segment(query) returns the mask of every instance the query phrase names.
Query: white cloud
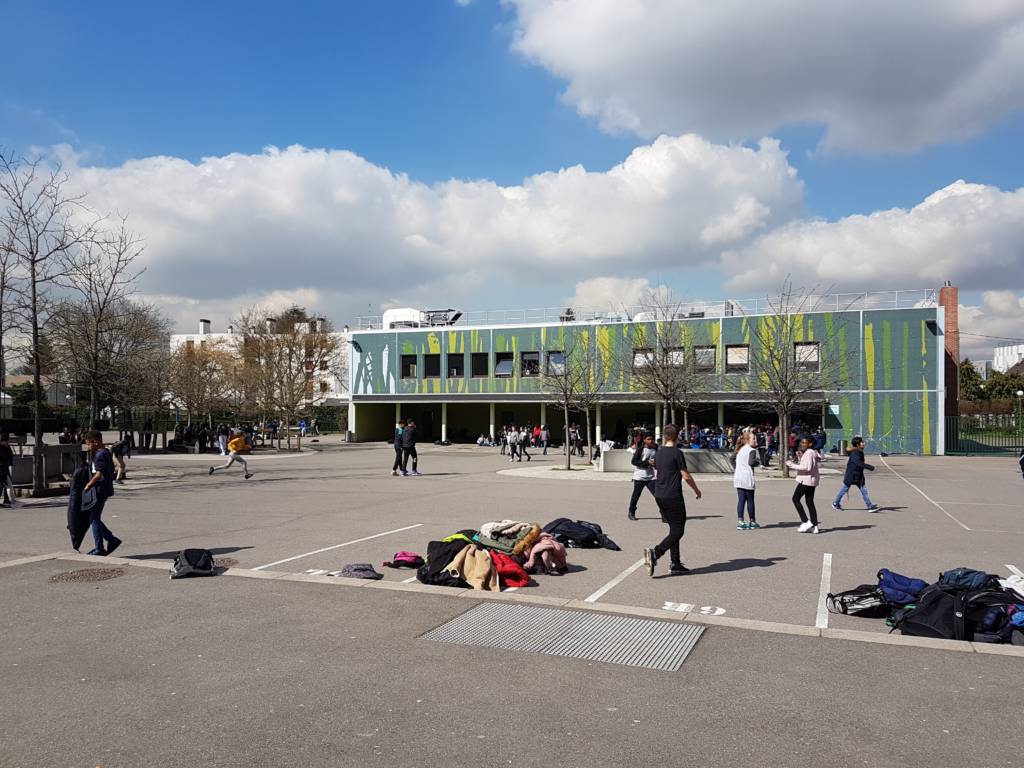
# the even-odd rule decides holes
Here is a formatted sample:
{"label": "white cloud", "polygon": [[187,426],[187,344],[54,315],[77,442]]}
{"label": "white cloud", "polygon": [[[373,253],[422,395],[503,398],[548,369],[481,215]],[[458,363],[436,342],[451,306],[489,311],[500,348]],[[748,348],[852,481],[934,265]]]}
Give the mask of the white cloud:
{"label": "white cloud", "polygon": [[566,306],[582,309],[625,309],[638,306],[655,289],[646,278],[629,278],[605,276],[590,279],[576,283],[574,294],[566,300]]}
{"label": "white cloud", "polygon": [[910,210],[894,209],[847,217],[837,221],[803,220],[793,222],[759,237],[747,247],[726,251],[721,260],[723,271],[733,276],[728,287],[741,290],[757,290],[775,287],[789,274],[798,282],[834,284],[848,290],[933,287],[948,279],[968,290],[983,290],[995,287],[1024,288],[1024,188],[1012,191],[958,181],[933,194]]}
{"label": "white cloud", "polygon": [[802,0],[504,0],[517,12],[515,49],[569,83],[563,97],[583,115],[596,117],[605,130],[631,132],[644,136],[692,131],[718,139],[758,137],[786,124],[815,123],[826,125],[825,146],[870,150],[912,150],[929,144],[972,137],[1024,106],[1024,3],[1016,0],[905,0],[896,3]]}
{"label": "white cloud", "polygon": [[791,219],[802,210],[802,185],[777,142],[764,139],[756,148],[720,145],[689,135],[658,138],[606,172],[589,172],[579,166],[531,176],[520,185],[503,187],[486,180],[454,180],[429,186],[375,165],[350,152],[292,148],[206,158],[195,164],[173,157],[149,157],[110,168],[87,166],[65,147],[59,151],[72,178],[95,208],[129,214],[130,225],[146,239],[144,292],[222,305],[235,305],[245,298],[310,289],[339,302],[329,314],[343,322],[386,299],[436,305],[471,295],[497,296],[516,284],[569,282],[599,272],[635,269],[637,259],[664,271],[714,263],[723,247],[740,247],[755,236]]}
{"label": "white cloud", "polygon": [[998,290],[983,292],[980,305],[963,304],[959,305],[959,321],[961,332],[961,357],[969,357],[973,360],[992,360],[994,346],[1024,342],[1024,294],[1011,291]]}

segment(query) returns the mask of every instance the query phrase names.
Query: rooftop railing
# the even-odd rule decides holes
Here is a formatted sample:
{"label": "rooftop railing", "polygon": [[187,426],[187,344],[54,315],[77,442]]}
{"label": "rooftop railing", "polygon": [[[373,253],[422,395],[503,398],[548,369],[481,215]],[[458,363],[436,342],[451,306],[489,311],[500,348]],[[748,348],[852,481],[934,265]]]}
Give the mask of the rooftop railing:
{"label": "rooftop railing", "polygon": [[[674,300],[666,305],[611,308],[560,307],[466,311],[453,324],[439,323],[434,327],[497,326],[570,323],[607,323],[674,319],[738,317],[777,314],[781,311],[802,312],[854,311],[935,307],[937,302],[937,291],[932,288],[868,292],[798,295],[735,300],[705,301]],[[359,317],[355,327],[360,330],[378,330],[383,328],[383,319],[380,315]],[[426,322],[418,327],[431,327]],[[401,328],[412,327],[404,323]]]}

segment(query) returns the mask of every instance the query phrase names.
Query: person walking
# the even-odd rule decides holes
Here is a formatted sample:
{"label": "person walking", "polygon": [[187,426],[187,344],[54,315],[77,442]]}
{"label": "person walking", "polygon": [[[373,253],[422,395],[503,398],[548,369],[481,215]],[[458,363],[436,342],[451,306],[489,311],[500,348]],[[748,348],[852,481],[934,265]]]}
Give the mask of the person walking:
{"label": "person walking", "polygon": [[127,438],[123,437],[118,441],[110,446],[110,450],[112,454],[116,469],[115,474],[115,481],[119,484],[124,484],[126,472],[125,454],[129,452],[130,448]]}
{"label": "person walking", "polygon": [[222,456],[227,456],[227,448],[230,432],[230,430],[226,423],[221,422],[217,428],[217,442],[219,454]]}
{"label": "person walking", "polygon": [[[735,467],[733,484],[737,491],[737,516],[738,520],[737,529],[742,530],[760,529],[760,525],[756,522],[755,501],[755,482],[754,467],[758,465],[757,438],[751,433],[745,433],[738,444],[738,448],[735,457]],[[745,510],[747,515],[747,521],[743,520]]]}
{"label": "person walking", "polygon": [[13,451],[9,444],[9,436],[5,433],[0,435],[0,483],[2,483],[2,493],[3,497],[2,506],[14,509],[15,505],[12,478],[12,471],[14,460],[14,456]]}
{"label": "person walking", "polygon": [[653,577],[657,561],[668,552],[671,558],[670,573],[677,574],[688,572],[681,559],[680,542],[685,533],[686,511],[682,488],[682,480],[690,486],[699,501],[701,492],[687,469],[684,453],[676,446],[679,433],[677,425],[669,424],[663,428],[663,444],[657,451],[654,461],[656,470],[655,487],[655,497],[662,519],[669,527],[669,532],[663,540],[653,548],[644,549],[643,554],[644,563],[649,576]]}
{"label": "person walking", "polygon": [[507,440],[509,451],[509,463],[515,462],[518,457],[519,449],[519,433],[516,426],[512,425],[507,433]]}
{"label": "person walking", "polygon": [[1024,477],[1024,449],[1022,449],[1018,462],[1022,473],[1022,477]]}
{"label": "person walking", "polygon": [[520,435],[520,451],[519,461],[520,463],[524,456],[528,462],[532,459],[527,449],[531,441],[532,431],[529,427],[524,427]]}
{"label": "person walking", "polygon": [[397,422],[393,439],[393,444],[395,456],[391,473],[392,476],[398,476],[402,466],[402,459],[403,453],[402,440],[406,422],[403,419]]}
{"label": "person walking", "polygon": [[631,463],[634,467],[633,476],[633,487],[627,514],[629,520],[635,521],[638,502],[644,490],[648,490],[653,497],[655,493],[655,478],[654,461],[657,451],[653,433],[638,434]]}
{"label": "person walking", "polygon": [[[801,523],[797,530],[801,533],[819,533],[819,522],[813,496],[820,481],[819,465],[820,457],[814,446],[814,439],[809,436],[804,436],[800,443],[801,451],[798,462],[788,461],[787,466],[796,471],[796,487],[792,496],[792,500],[800,518]],[[805,514],[802,500],[806,500],[807,510]]]}
{"label": "person walking", "polygon": [[410,457],[412,460],[412,476],[419,476],[418,467],[418,457],[416,449],[416,428],[414,420],[409,419],[403,431],[402,440],[402,448],[403,452],[402,463],[402,476],[409,476],[408,468],[408,464]]}
{"label": "person walking", "polygon": [[854,486],[858,487],[868,511],[875,511],[879,509],[878,505],[872,502],[866,486],[864,470],[874,471],[875,467],[866,463],[864,455],[864,442],[862,437],[854,437],[852,441],[852,447],[850,451],[842,485],[832,504],[834,510],[843,511],[841,504],[843,498],[850,490]]}
{"label": "person walking", "polygon": [[547,455],[548,451],[548,446],[550,439],[550,432],[546,424],[541,426],[540,437],[540,441],[542,448],[542,455]]}
{"label": "person walking", "polygon": [[92,454],[91,467],[92,475],[83,488],[83,496],[93,490],[95,494],[95,502],[88,510],[90,514],[90,526],[96,546],[87,554],[99,556],[105,556],[113,553],[121,544],[122,540],[115,536],[103,522],[101,518],[106,502],[114,492],[114,467],[111,452],[103,445],[101,432],[91,429],[85,436],[86,449]]}
{"label": "person walking", "polygon": [[216,471],[229,469],[236,461],[242,465],[244,472],[244,478],[247,480],[251,478],[253,474],[248,471],[247,461],[240,455],[241,451],[245,450],[248,446],[245,436],[242,434],[236,434],[228,443],[228,451],[229,461],[222,465],[209,467],[209,475],[213,475]]}

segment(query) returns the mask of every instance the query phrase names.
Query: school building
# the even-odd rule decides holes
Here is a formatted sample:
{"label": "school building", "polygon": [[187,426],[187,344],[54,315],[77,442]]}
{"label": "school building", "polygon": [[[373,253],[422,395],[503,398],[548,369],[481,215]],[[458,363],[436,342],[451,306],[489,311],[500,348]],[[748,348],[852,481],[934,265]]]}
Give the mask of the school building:
{"label": "school building", "polygon": [[[634,372],[654,334],[678,334],[689,346],[678,353],[693,355],[706,382],[689,412],[690,421],[701,426],[776,422],[774,411],[765,403],[761,378],[751,372],[750,360],[757,355],[758,324],[773,323],[777,316],[767,299],[695,304],[663,321],[642,310],[609,312],[572,309],[477,312],[396,310],[377,318],[361,318],[351,335],[349,430],[354,441],[389,441],[398,418],[415,418],[421,441],[473,442],[480,434],[493,435],[504,425],[547,424],[554,438],[562,434],[564,415],[544,390],[542,371],[564,364],[563,352],[582,344],[593,349],[594,375],[606,383],[593,415],[594,439],[624,440],[629,424],[662,424],[662,404],[639,388]],[[824,424],[830,446],[861,434],[872,451],[943,454],[946,404],[955,403],[956,362],[959,358],[956,288],[948,284],[939,290],[899,291],[815,297],[811,310],[792,315],[799,330],[794,352],[809,367],[839,360],[827,391],[808,392],[802,399],[799,418],[804,424]]]}

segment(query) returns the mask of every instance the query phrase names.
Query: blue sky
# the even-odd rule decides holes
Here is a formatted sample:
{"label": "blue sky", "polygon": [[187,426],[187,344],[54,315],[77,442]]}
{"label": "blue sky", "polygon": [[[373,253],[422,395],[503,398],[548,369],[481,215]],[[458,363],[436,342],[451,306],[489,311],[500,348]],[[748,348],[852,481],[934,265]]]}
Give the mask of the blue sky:
{"label": "blue sky", "polygon": [[[837,222],[831,242],[906,245],[899,240],[909,227],[933,232],[916,246],[922,255],[941,241],[932,220],[889,223],[880,231],[850,232],[842,217],[913,206],[960,178],[982,186],[978,204],[994,217],[982,234],[985,254],[1005,249],[1024,177],[1024,102],[1019,76],[999,71],[1016,49],[1006,30],[1024,30],[1021,14],[993,7],[966,20],[953,0],[907,0],[933,20],[872,18],[862,6],[847,11],[851,51],[820,67],[822,82],[812,80],[821,49],[806,52],[808,66],[786,69],[805,41],[828,33],[832,20],[815,19],[816,7],[789,20],[781,10],[758,19],[770,2],[739,17],[686,0],[650,4],[646,21],[616,16],[624,5],[570,0],[553,16],[547,1],[519,0],[391,0],[284,4],[265,2],[0,2],[0,17],[15,34],[4,37],[6,66],[0,90],[0,146],[20,151],[70,144],[76,168],[122,170],[128,161],[163,156],[198,162],[235,153],[258,156],[267,145],[350,150],[373,164],[430,185],[456,178],[517,185],[530,176],[578,165],[604,173],[661,134],[700,134],[715,146],[757,148],[760,136],[778,138],[803,186],[794,207],[792,189],[750,193],[771,213],[713,252],[681,257],[678,271],[665,244],[622,251],[620,263],[598,246],[608,233],[595,236],[579,255],[601,257],[573,278],[640,277],[713,297],[760,285],[730,272],[729,255],[777,262],[775,271],[788,270],[786,250],[806,242],[813,218]],[[174,249],[155,234],[167,224],[130,193],[106,194],[130,173],[105,175],[97,197],[142,212],[152,260],[174,261]],[[415,288],[363,286],[358,296],[337,285],[335,301],[356,306],[427,300],[439,287],[421,275]],[[976,303],[987,289],[1024,290],[1024,278],[1002,279],[1024,265],[1020,250],[1003,254],[964,290]],[[885,274],[889,253],[850,285],[936,284],[940,273]],[[460,300],[476,306],[495,303],[482,287],[492,265],[480,261]],[[540,301],[556,303],[572,293],[573,279],[556,277],[530,290]],[[666,49],[659,29],[700,14],[709,49],[683,26]],[[252,292],[314,290],[313,281],[253,278]],[[147,291],[187,297],[155,264]],[[783,51],[742,48],[742,26],[754,27],[755,40],[780,40]],[[987,102],[963,95],[987,90],[969,78],[992,70],[995,85]],[[497,262],[520,257],[536,245],[493,249]],[[735,218],[745,203],[738,192],[721,206]],[[727,71],[732,61],[750,56],[749,69],[737,76]],[[692,211],[693,189],[677,202],[680,217]],[[867,73],[846,79],[853,58],[868,49],[858,63]],[[787,221],[799,236],[770,238]],[[678,249],[688,255],[707,244],[699,239]],[[828,283],[842,282],[822,267],[816,276]],[[762,69],[775,77],[746,88]],[[713,36],[732,29],[740,29],[738,41]],[[954,257],[941,274],[959,277]],[[1009,55],[990,54],[999,39]],[[951,57],[950,40],[966,54]],[[323,238],[308,246],[324,250]]]}
{"label": "blue sky", "polygon": [[[3,15],[12,29],[37,30],[54,43],[47,56],[38,56],[39,33],[7,38],[8,60],[32,60],[34,66],[7,81],[3,93],[2,143],[22,149],[41,144],[72,142],[97,164],[117,164],[131,158],[167,154],[192,160],[235,152],[257,152],[266,145],[344,148],[425,182],[457,178],[486,178],[511,185],[534,173],[577,164],[602,171],[621,161],[638,142],[635,136],[605,134],[559,98],[565,83],[511,51],[512,11],[496,2],[480,0],[464,7],[442,0],[307,3],[299,13],[272,2],[216,2],[143,3],[123,1],[94,5],[77,2],[9,3]],[[915,203],[934,190],[960,178],[1004,188],[1018,187],[1024,177],[1024,116],[1017,115],[976,140],[946,144],[915,153],[817,152],[821,126],[791,126],[776,132],[806,184],[809,213],[830,218]]]}

